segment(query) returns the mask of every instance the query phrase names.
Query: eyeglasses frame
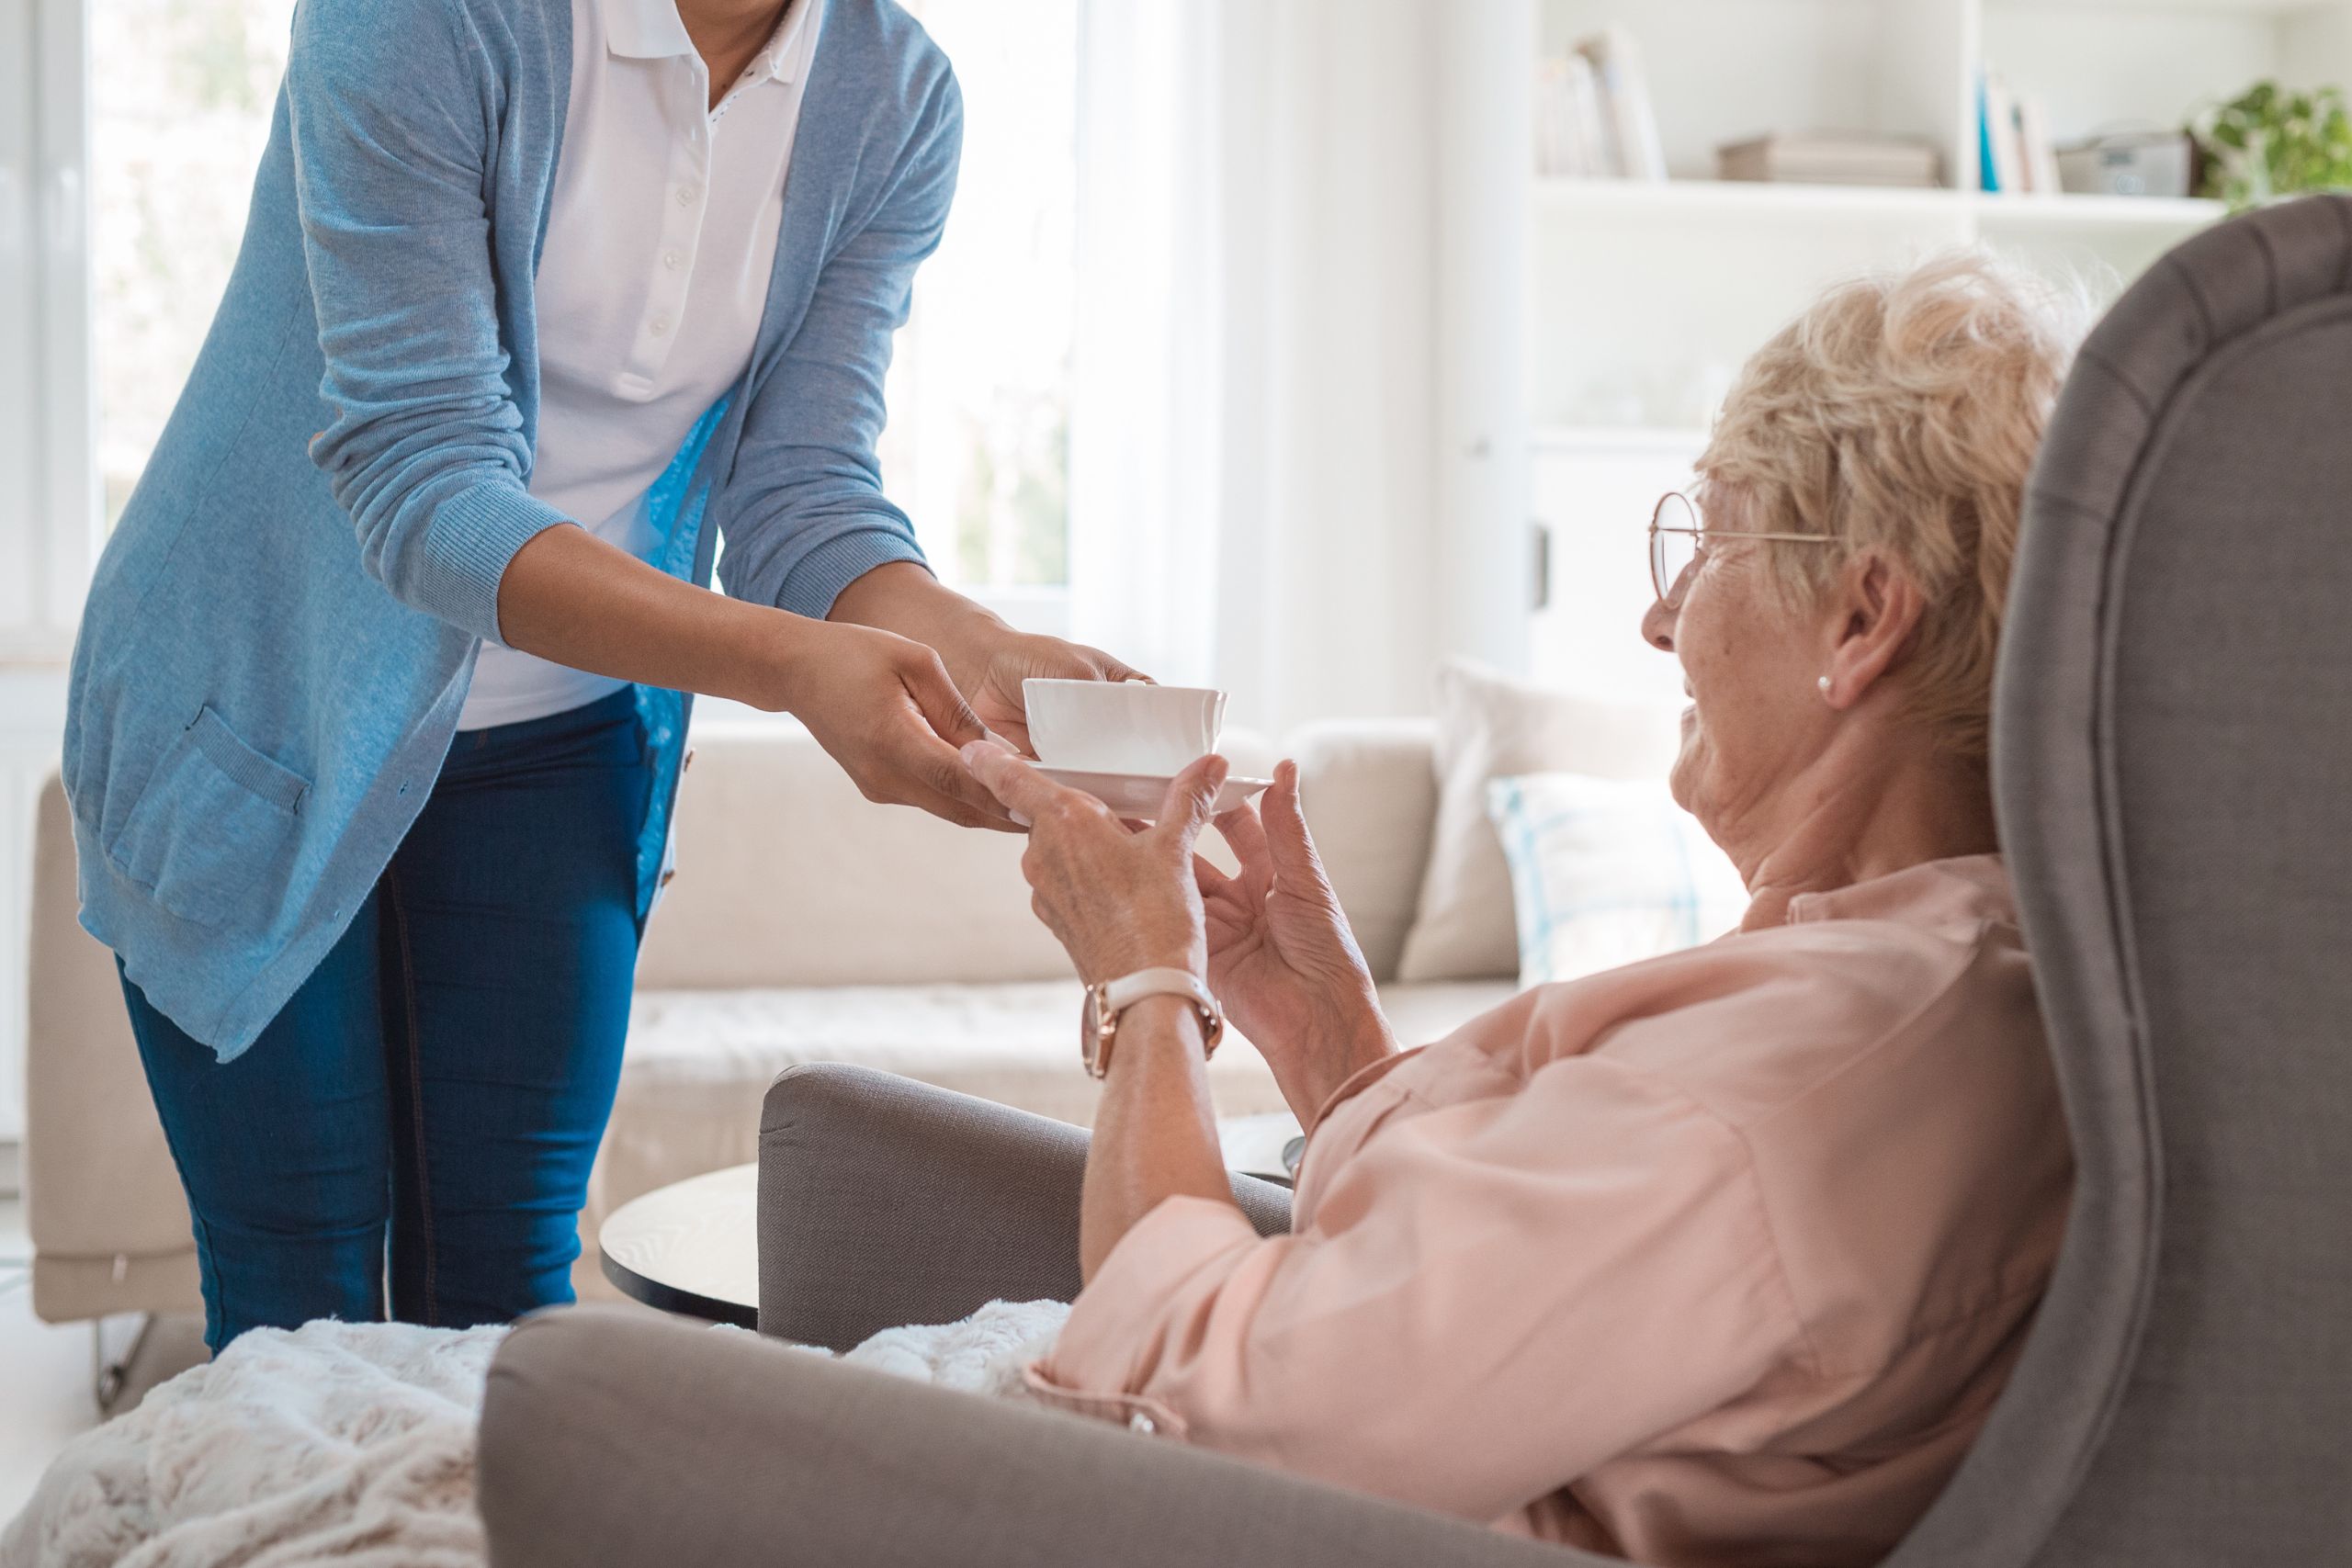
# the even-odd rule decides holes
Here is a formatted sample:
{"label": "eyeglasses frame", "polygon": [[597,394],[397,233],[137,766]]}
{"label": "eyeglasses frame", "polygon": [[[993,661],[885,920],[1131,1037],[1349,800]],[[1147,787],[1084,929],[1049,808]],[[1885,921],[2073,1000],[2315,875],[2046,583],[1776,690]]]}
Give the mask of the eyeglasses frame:
{"label": "eyeglasses frame", "polygon": [[1677,609],[1686,592],[1681,579],[1689,573],[1687,566],[1673,584],[1663,583],[1663,554],[1659,536],[1668,533],[1690,535],[1702,545],[1706,537],[1740,538],[1782,542],[1836,543],[1833,537],[1826,535],[1717,529],[1700,526],[1664,525],[1658,521],[1668,500],[1680,500],[1694,517],[1702,515],[1694,500],[1682,491],[1670,491],[1661,495],[1654,505],[1647,531],[1650,567],[1656,598],[1669,610]]}

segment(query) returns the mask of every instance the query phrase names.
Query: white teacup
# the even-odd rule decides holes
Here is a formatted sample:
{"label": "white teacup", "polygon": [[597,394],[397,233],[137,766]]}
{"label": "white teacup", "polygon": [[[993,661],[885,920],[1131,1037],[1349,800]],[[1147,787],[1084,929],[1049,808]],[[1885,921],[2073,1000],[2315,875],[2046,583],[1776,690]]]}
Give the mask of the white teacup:
{"label": "white teacup", "polygon": [[1031,745],[1041,761],[1052,767],[1085,772],[1166,776],[1174,774],[1194,760],[1216,749],[1227,694],[1215,689],[1162,686],[1145,682],[1032,678],[1023,683]]}

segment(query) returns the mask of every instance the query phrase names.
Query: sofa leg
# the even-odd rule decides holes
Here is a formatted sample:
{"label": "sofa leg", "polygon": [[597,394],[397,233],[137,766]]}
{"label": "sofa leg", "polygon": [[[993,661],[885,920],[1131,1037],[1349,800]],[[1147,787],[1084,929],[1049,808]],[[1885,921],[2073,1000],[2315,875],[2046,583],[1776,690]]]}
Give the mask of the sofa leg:
{"label": "sofa leg", "polygon": [[93,1394],[101,1418],[112,1416],[129,1381],[130,1370],[148,1339],[156,1320],[152,1314],[140,1313],[134,1337],[119,1356],[109,1360],[106,1352],[105,1318],[92,1321]]}

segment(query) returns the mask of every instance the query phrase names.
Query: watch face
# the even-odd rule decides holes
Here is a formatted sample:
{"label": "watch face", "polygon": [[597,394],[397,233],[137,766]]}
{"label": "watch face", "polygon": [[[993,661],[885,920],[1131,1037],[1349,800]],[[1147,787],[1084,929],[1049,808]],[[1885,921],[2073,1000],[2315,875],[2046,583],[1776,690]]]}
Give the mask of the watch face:
{"label": "watch face", "polygon": [[1091,1076],[1102,1076],[1102,994],[1099,987],[1088,986],[1081,1003],[1081,1028],[1080,1045],[1082,1061]]}

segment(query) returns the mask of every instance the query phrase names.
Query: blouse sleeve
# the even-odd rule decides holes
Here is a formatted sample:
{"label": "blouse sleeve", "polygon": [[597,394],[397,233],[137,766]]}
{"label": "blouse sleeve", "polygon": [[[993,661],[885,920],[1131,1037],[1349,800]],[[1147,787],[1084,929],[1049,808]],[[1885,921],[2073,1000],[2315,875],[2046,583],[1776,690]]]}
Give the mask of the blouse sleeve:
{"label": "blouse sleeve", "polygon": [[[1551,1063],[1516,1092],[1416,1112],[1408,1092],[1370,1129],[1334,1125],[1336,1156],[1301,1232],[1262,1241],[1230,1206],[1191,1198],[1166,1201],[1125,1236],[1080,1298],[1053,1351],[1031,1371],[1032,1385],[1051,1400],[1306,1474],[1486,1523],[1506,1516],[1605,1461],[1734,1398],[1782,1354],[1798,1328],[1740,1136],[1676,1089],[1608,1057],[1579,1056]],[[1348,1122],[1375,1115],[1367,1100],[1398,1098],[1393,1085],[1344,1107]]]}

